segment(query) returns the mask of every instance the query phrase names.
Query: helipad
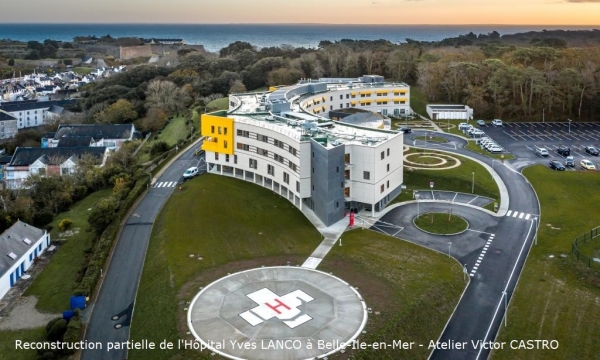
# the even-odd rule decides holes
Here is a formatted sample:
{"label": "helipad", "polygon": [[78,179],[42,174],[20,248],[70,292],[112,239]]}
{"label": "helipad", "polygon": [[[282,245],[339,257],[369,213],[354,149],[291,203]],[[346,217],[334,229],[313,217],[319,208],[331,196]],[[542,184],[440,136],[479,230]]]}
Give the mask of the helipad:
{"label": "helipad", "polygon": [[288,266],[258,268],[233,274],[216,281],[202,289],[194,298],[188,312],[188,325],[194,337],[209,351],[234,359],[256,360],[261,359],[311,359],[324,357],[342,349],[360,334],[367,321],[367,308],[359,293],[342,279],[317,270]]}

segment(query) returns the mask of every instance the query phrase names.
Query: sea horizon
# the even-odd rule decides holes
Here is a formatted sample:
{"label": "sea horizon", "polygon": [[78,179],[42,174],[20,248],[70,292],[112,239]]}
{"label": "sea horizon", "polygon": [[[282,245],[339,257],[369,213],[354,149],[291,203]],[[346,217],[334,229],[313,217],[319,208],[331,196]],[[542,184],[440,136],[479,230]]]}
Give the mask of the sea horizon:
{"label": "sea horizon", "polygon": [[195,45],[203,45],[207,51],[215,52],[235,41],[245,41],[259,48],[274,46],[289,45],[294,47],[317,48],[321,40],[338,41],[342,39],[363,40],[387,40],[393,43],[404,43],[408,39],[423,41],[437,41],[470,33],[485,34],[496,31],[502,35],[532,31],[555,30],[599,30],[600,25],[532,25],[486,24],[467,25],[457,24],[349,24],[291,23],[284,24],[272,23],[217,23],[211,24],[173,23],[38,23],[0,23],[0,39],[9,39],[19,41],[43,41],[47,39],[62,41],[73,41],[74,36],[98,36],[153,38],[172,38],[183,39],[186,44]]}

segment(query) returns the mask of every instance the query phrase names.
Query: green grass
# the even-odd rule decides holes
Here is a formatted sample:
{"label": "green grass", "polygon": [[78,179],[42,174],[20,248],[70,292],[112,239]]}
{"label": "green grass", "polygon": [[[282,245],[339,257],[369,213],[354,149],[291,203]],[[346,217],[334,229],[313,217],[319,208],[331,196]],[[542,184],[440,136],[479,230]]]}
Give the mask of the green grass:
{"label": "green grass", "polygon": [[495,159],[499,159],[508,160],[515,159],[515,156],[509,153],[499,154],[493,154],[484,149],[481,148],[481,146],[476,144],[475,140],[470,140],[465,147],[466,149]]}
{"label": "green grass", "polygon": [[426,105],[429,103],[425,95],[418,86],[412,86],[410,89],[410,105],[413,111],[429,119],[426,109]]}
{"label": "green grass", "polygon": [[[137,299],[131,334],[131,339],[147,339],[160,342],[164,339],[175,341],[182,337],[178,329],[178,319],[185,315],[182,306],[178,306],[178,301],[190,301],[200,286],[204,286],[229,272],[265,265],[281,265],[289,261],[295,264],[303,262],[321,242],[322,238],[305,217],[289,202],[267,189],[238,180],[207,174],[185,183],[181,192],[175,192],[170,198],[155,223],[147,254]],[[163,352],[159,351],[130,351],[131,359],[164,359],[178,354],[177,350]],[[196,357],[199,353],[189,352],[183,358]],[[198,254],[204,259],[198,261]],[[191,258],[190,253],[197,257]]]}
{"label": "green grass", "polygon": [[229,99],[228,97],[224,97],[212,101],[207,104],[206,107],[207,112],[211,112],[221,110],[228,110],[229,106]]}
{"label": "green grass", "polygon": [[75,72],[78,74],[85,75],[89,74],[96,69],[88,67],[74,67],[73,70]]}
{"label": "green grass", "polygon": [[438,338],[453,310],[466,284],[459,264],[447,256],[395,238],[368,230],[353,230],[343,234],[343,246],[334,246],[318,269],[333,273],[357,288],[367,305],[373,309],[365,329],[366,333],[359,338],[367,342],[389,342],[400,339],[424,344],[425,346],[402,351],[396,350],[363,350],[339,355],[336,359],[398,359],[402,358],[417,359],[426,359],[430,351],[427,347],[430,340]]}
{"label": "green grass", "polygon": [[427,213],[421,215],[415,219],[415,225],[419,228],[427,232],[436,234],[447,235],[460,233],[468,228],[468,224],[465,219],[459,216],[446,213]]}
{"label": "green grass", "polygon": [[[461,160],[461,165],[455,168],[444,170],[410,170],[405,168],[404,175],[404,184],[408,187],[392,201],[395,203],[412,200],[412,190],[418,190],[429,189],[430,180],[434,182],[434,190],[441,190],[454,191],[466,193],[471,193],[472,185],[472,173],[474,173],[475,184],[474,189],[474,194],[495,199],[499,202],[500,196],[498,186],[489,173],[484,167],[473,161],[457,155],[453,154],[451,155]],[[418,152],[421,150],[411,149],[411,152]]]}
{"label": "green grass", "polygon": [[[571,255],[571,244],[576,237],[600,224],[600,220],[597,216],[598,202],[597,190],[600,186],[600,174],[583,172],[555,172],[541,165],[525,169],[524,173],[535,189],[539,197],[541,205],[541,214],[538,244],[533,246],[526,263],[517,288],[508,310],[508,328],[501,327],[498,341],[509,341],[513,339],[554,339],[559,341],[560,347],[555,350],[494,350],[493,359],[596,359],[600,353],[600,312],[598,306],[600,295],[600,273],[588,269]],[[568,258],[561,258],[559,254],[567,254]]]}
{"label": "green grass", "polygon": [[418,136],[413,139],[419,141],[435,142],[440,143],[445,143],[449,141],[446,138],[433,136],[434,137],[422,136]]}
{"label": "green grass", "polygon": [[68,239],[65,243],[59,247],[48,264],[25,292],[25,296],[33,295],[38,298],[36,308],[43,312],[58,313],[68,309],[70,297],[78,276],[78,272],[85,259],[85,250],[90,248],[95,234],[87,231],[88,227],[87,218],[90,212],[87,210],[101,199],[111,194],[112,189],[95,192],[77,203],[68,211],[57,215],[52,223],[51,239],[57,239],[60,232],[58,225],[61,220],[65,218],[71,219],[73,223],[68,230],[79,228],[79,232]]}
{"label": "green grass", "polygon": [[4,360],[31,360],[36,359],[37,350],[15,349],[15,341],[20,340],[24,342],[38,342],[46,340],[46,334],[45,327],[41,327],[33,329],[13,331],[0,331],[0,358]]}
{"label": "green grass", "polygon": [[[443,130],[445,132],[456,135],[466,138],[468,138],[468,136],[458,129],[458,125],[467,121],[463,120],[438,120],[434,122],[441,128],[439,129]],[[468,123],[474,125],[472,126],[476,126],[476,125],[474,121],[469,121]]]}
{"label": "green grass", "polygon": [[[166,142],[170,147],[174,147],[179,141],[186,139],[190,132],[190,128],[187,124],[184,116],[175,117],[167,123],[167,125],[158,133],[153,133],[153,134],[144,145],[138,156],[139,163],[143,163],[151,160],[149,151],[142,151],[145,149],[150,149],[154,143],[162,141]],[[193,124],[195,131],[198,131],[199,125],[195,120]]]}

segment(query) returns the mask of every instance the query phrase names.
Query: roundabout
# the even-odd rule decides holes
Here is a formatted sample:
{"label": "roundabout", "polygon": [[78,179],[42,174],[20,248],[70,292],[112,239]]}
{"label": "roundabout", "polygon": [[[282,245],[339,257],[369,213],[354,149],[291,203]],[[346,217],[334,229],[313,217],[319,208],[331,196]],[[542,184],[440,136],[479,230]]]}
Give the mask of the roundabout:
{"label": "roundabout", "polygon": [[367,321],[367,310],[365,302],[357,291],[341,279],[321,271],[297,267],[281,266],[251,269],[226,276],[201,289],[190,304],[187,319],[189,329],[201,346],[199,347],[233,359],[311,359],[324,357],[344,349],[346,345],[359,336]]}
{"label": "roundabout", "polygon": [[405,168],[417,169],[440,170],[445,170],[455,168],[461,165],[461,161],[457,158],[448,154],[432,152],[419,152],[415,153],[409,153],[404,155]]}
{"label": "roundabout", "polygon": [[469,227],[468,222],[462,217],[455,214],[435,212],[437,213],[431,212],[418,215],[413,221],[414,225],[420,230],[427,233],[438,235],[456,235],[466,231]]}

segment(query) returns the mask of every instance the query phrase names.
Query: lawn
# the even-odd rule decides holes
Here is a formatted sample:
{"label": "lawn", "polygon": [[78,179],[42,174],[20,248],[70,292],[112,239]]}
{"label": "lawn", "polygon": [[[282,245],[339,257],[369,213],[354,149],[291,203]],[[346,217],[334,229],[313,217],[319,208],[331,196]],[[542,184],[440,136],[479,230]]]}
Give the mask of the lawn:
{"label": "lawn", "polygon": [[[227,274],[264,265],[302,264],[323,239],[299,210],[287,201],[269,190],[239,180],[207,174],[185,183],[181,192],[175,192],[168,201],[155,223],[147,254],[135,308],[131,334],[133,340],[146,339],[157,341],[190,338],[185,320],[187,303],[195,296],[199,288]],[[464,286],[460,265],[442,255],[412,244],[367,230],[351,231],[344,235],[344,246],[334,248],[318,268],[339,275],[360,289],[369,306],[381,313],[370,318],[364,339],[374,341],[397,339],[424,341],[437,338],[456,304]],[[161,351],[134,350],[129,352],[130,359],[198,359],[211,358],[206,352],[175,350]],[[398,352],[381,353],[382,358],[393,358]],[[357,358],[372,358],[371,353],[365,350]],[[419,350],[421,357],[426,356],[428,350]]]}
{"label": "lawn", "polygon": [[81,75],[85,75],[90,74],[93,70],[94,72],[94,68],[86,67],[74,67],[73,70],[76,73]]}
{"label": "lawn", "polygon": [[[306,218],[289,202],[269,190],[239,180],[206,174],[184,184],[182,192],[175,192],[170,198],[155,223],[147,254],[137,299],[131,334],[131,339],[147,339],[160,342],[164,339],[176,340],[182,337],[177,319],[184,320],[185,313],[178,303],[191,300],[199,288],[231,272],[266,265],[301,264],[321,242],[322,238]],[[200,355],[194,352],[182,353],[174,350],[169,352],[151,351],[133,351],[129,353],[132,359],[164,359],[178,354],[186,358]]]}
{"label": "lawn", "polygon": [[[187,124],[184,116],[175,117],[167,123],[165,127],[157,133],[153,133],[153,134],[144,145],[144,148],[150,149],[154,143],[161,141],[166,142],[170,147],[174,147],[179,142],[187,137],[190,132],[190,128]],[[150,160],[150,153],[148,152],[140,151],[139,158],[140,164]],[[194,121],[193,125],[196,132],[199,127],[198,121]]]}
{"label": "lawn", "polygon": [[43,312],[58,313],[69,309],[69,300],[78,277],[78,272],[86,257],[85,250],[91,247],[94,236],[94,232],[88,232],[87,218],[90,212],[88,210],[101,199],[111,194],[113,190],[109,189],[94,193],[77,203],[68,211],[57,215],[52,223],[51,239],[55,240],[61,237],[58,225],[61,220],[66,218],[71,219],[73,223],[68,230],[74,232],[72,236],[63,236],[67,241],[59,247],[46,267],[34,281],[24,294],[26,296],[33,295],[38,298],[36,308]]}
{"label": "lawn", "polygon": [[319,265],[319,269],[341,277],[357,288],[365,300],[368,307],[372,308],[364,334],[360,339],[366,342],[385,342],[390,343],[394,340],[412,341],[426,345],[403,351],[395,350],[367,350],[335,355],[329,358],[340,359],[397,359],[401,358],[426,359],[430,351],[427,346],[430,340],[438,338],[456,305],[465,285],[460,264],[444,255],[392,237],[368,230],[353,230],[343,234],[343,246],[334,246],[323,262]]}
{"label": "lawn", "polygon": [[36,359],[37,350],[15,349],[15,341],[20,340],[24,342],[38,342],[46,340],[46,334],[45,327],[41,327],[36,329],[13,331],[4,331],[0,332],[0,358],[3,360],[29,360]]}
{"label": "lawn", "polygon": [[417,217],[414,222],[417,227],[429,233],[448,235],[449,234],[456,234],[465,230],[468,228],[468,224],[465,219],[459,216],[446,213],[425,213]]}
{"label": "lawn", "polygon": [[447,143],[448,141],[446,138],[434,136],[430,137],[426,136],[418,136],[413,138],[415,139],[413,140],[422,141],[432,142],[441,143]]}
{"label": "lawn", "polygon": [[[474,194],[495,199],[499,202],[500,196],[498,186],[489,173],[484,167],[473,161],[457,155],[453,154],[451,155],[461,160],[461,165],[455,168],[445,170],[405,169],[404,174],[404,183],[408,188],[394,199],[394,203],[412,200],[412,190],[418,190],[429,189],[429,182],[434,181],[434,190],[444,190],[471,193],[473,174],[474,172]],[[422,150],[411,149],[410,152],[418,152]],[[436,152],[428,150],[426,152]]]}
{"label": "lawn", "polygon": [[224,97],[212,101],[207,104],[206,107],[207,112],[212,112],[220,110],[228,110],[229,106],[229,99],[228,97]]}
{"label": "lawn", "polygon": [[[600,351],[600,312],[597,307],[600,300],[600,273],[588,269],[571,255],[571,244],[576,237],[600,224],[600,219],[592,214],[597,213],[598,196],[589,196],[600,187],[600,174],[583,172],[555,172],[541,165],[525,169],[524,173],[537,192],[541,205],[540,231],[538,237],[538,245],[532,248],[526,263],[514,296],[508,308],[508,328],[502,327],[498,337],[498,341],[509,341],[513,339],[554,339],[559,341],[560,347],[556,350],[532,350],[528,351],[498,350],[493,353],[494,359],[589,359],[598,358]],[[566,254],[567,258],[562,258],[560,254]]]}

